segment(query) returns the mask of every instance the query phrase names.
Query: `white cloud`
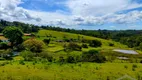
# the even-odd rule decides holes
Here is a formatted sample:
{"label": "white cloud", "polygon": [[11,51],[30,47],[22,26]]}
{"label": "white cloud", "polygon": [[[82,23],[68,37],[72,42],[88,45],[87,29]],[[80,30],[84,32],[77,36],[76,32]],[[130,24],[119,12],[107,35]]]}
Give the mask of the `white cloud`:
{"label": "white cloud", "polygon": [[135,8],[142,7],[142,4],[134,3],[135,2],[131,3],[131,0],[70,0],[65,4],[69,6],[68,7],[72,10],[72,14],[77,15],[89,16],[87,15],[91,16],[89,15],[94,16],[108,14],[113,13],[124,10],[131,9]]}
{"label": "white cloud", "polygon": [[30,15],[27,10],[17,6],[22,3],[21,0],[0,0],[0,18],[6,20],[13,21],[17,20],[18,21],[32,21],[30,20],[40,21],[40,18],[33,17],[31,13]]}
{"label": "white cloud", "polygon": [[63,11],[58,11],[58,10],[55,12],[47,12],[28,10],[18,6],[18,5],[22,3],[22,1],[20,0],[0,0],[0,18],[3,19],[13,21],[20,21],[28,23],[36,24],[41,25],[46,25],[63,26],[63,27],[70,26],[88,26],[101,25],[107,23],[112,23],[125,24],[134,23],[140,20],[142,20],[142,11],[134,11],[127,13],[121,14],[117,14],[115,13],[124,10],[126,10],[135,8],[142,7],[142,4],[135,3],[133,2],[132,4],[131,0],[106,0],[69,0],[64,3],[70,10],[72,14],[71,15],[67,15],[63,14],[65,12]]}

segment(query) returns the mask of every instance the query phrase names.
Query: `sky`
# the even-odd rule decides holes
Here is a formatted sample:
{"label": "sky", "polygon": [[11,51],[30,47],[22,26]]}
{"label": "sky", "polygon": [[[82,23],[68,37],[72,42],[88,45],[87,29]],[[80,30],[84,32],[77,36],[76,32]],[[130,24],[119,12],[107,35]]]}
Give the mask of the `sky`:
{"label": "sky", "polygon": [[46,25],[57,26],[65,28],[84,29],[93,30],[100,29],[117,30],[136,29],[142,29],[142,0],[0,0],[0,19],[3,19],[9,21],[18,21],[31,24],[40,25]]}

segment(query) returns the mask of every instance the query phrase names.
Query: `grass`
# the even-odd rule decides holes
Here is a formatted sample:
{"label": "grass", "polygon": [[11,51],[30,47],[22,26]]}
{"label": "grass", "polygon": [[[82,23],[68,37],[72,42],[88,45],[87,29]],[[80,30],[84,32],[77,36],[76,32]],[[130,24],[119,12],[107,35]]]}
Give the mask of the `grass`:
{"label": "grass", "polygon": [[[63,40],[64,38],[65,37],[69,39],[79,39],[77,38],[83,39],[81,38],[88,40],[94,40],[94,39],[98,40],[102,42],[102,46],[97,48],[90,47],[88,48],[83,48],[82,51],[87,51],[91,49],[102,50],[112,51],[114,49],[127,49],[134,50],[131,48],[129,48],[125,45],[121,44],[121,43],[110,40],[107,40],[94,37],[81,35],[79,34],[75,34],[71,33],[63,32],[48,30],[41,30],[36,34],[41,37],[37,38],[41,40],[48,38],[52,38],[50,39],[52,40],[48,46],[47,48],[46,46],[46,51],[52,52],[52,53],[56,52],[60,52],[61,50],[61,53],[63,49],[63,45],[66,43],[62,42],[54,42],[57,40]],[[109,46],[109,43],[113,43],[115,45],[113,46]],[[142,54],[142,51],[137,50],[138,53]],[[81,45],[84,43],[78,42],[79,45]],[[53,37],[48,37],[51,36]]]}
{"label": "grass", "polygon": [[[47,38],[51,38],[53,40],[63,40],[65,36],[67,39],[78,39],[76,40],[81,39],[79,40],[83,39],[90,40],[94,40],[94,39],[98,40],[102,42],[102,47],[100,48],[105,48],[105,49],[109,48],[109,49],[118,48],[128,49],[129,48],[125,45],[118,43],[120,42],[115,42],[111,40],[107,40],[94,37],[86,36],[78,34],[69,33],[65,32],[54,31],[50,30],[41,30],[36,34],[41,37],[37,39],[39,39],[42,40]],[[109,45],[109,43],[113,43],[114,45],[115,46],[111,47]],[[65,43],[59,44],[61,43],[55,43],[54,44],[62,45]],[[46,37],[50,35],[53,37]]]}
{"label": "grass", "polygon": [[[69,55],[80,55],[83,53],[81,52],[87,51],[93,49],[95,49],[101,52],[106,55],[108,55],[107,57],[113,56],[113,54],[112,50],[115,49],[133,49],[131,48],[126,47],[128,46],[122,44],[118,42],[115,42],[111,40],[107,40],[94,37],[86,36],[78,34],[69,33],[63,32],[54,31],[50,30],[40,30],[36,35],[38,36],[37,39],[42,40],[47,38],[51,38],[52,41],[51,41],[49,45],[46,45],[43,51],[44,51],[52,55],[57,61],[51,63],[46,60],[32,61],[26,62],[28,61],[22,61],[25,60],[21,57],[20,56],[14,57],[12,61],[8,61],[4,60],[5,61],[0,61],[0,80],[115,80],[126,75],[128,75],[132,77],[132,78],[139,79],[141,80],[142,78],[141,74],[142,74],[142,67],[141,63],[131,63],[128,61],[123,60],[119,60],[117,59],[111,62],[112,61],[108,61],[105,63],[86,63],[88,62],[80,63],[81,62],[71,64],[67,63],[64,63],[62,64],[58,62],[59,57],[61,56],[65,58]],[[64,46],[65,42],[56,42],[56,40],[63,40],[65,37],[69,39],[81,39],[94,40],[94,39],[98,40],[102,42],[102,46],[97,48],[90,47],[86,48],[82,48],[82,51],[75,51],[65,52],[64,49],[63,44]],[[109,43],[113,43],[115,45],[113,46],[109,46]],[[84,43],[78,42],[77,43],[77,44],[81,45]],[[142,51],[138,51],[136,52],[142,53]],[[30,37],[24,37],[25,39]]]}
{"label": "grass", "polygon": [[119,42],[115,42],[111,40],[107,40],[94,37],[86,36],[78,34],[69,33],[65,32],[54,31],[50,30],[40,30],[37,35],[41,36],[40,37],[40,39],[48,38],[47,37],[48,35],[52,35],[51,36],[56,38],[56,40],[63,40],[64,36],[65,37],[69,39],[81,39],[94,40],[94,39],[99,40],[103,43],[103,46],[108,46],[110,42],[111,43],[114,43],[115,47],[126,48],[128,47],[125,45],[120,44]]}
{"label": "grass", "polygon": [[[19,64],[16,60],[16,62],[11,62],[8,64],[4,66],[0,66],[1,70],[0,68],[0,79],[5,80],[19,80],[17,79],[24,80],[67,80],[65,79],[70,80],[107,80],[108,77],[109,79],[110,80],[114,80],[119,78],[125,75],[128,75],[132,77],[137,79],[138,77],[137,78],[138,74],[141,78],[142,76],[139,74],[142,74],[142,65],[137,63],[105,63],[101,64],[95,63],[85,63],[69,64],[65,64],[61,65],[56,63],[47,63],[49,62],[44,63],[38,62],[33,65],[33,62],[23,62],[26,64],[24,65]],[[137,66],[135,69],[134,71],[133,68],[134,65]],[[127,65],[127,69],[126,67]]]}

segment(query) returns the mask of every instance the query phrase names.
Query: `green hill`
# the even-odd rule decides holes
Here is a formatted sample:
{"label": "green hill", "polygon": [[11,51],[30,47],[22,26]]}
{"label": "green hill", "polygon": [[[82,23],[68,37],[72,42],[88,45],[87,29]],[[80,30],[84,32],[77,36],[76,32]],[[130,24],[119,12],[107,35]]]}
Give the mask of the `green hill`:
{"label": "green hill", "polygon": [[[77,34],[70,33],[64,32],[55,31],[49,30],[40,30],[37,35],[40,36],[41,41],[42,39],[51,38],[54,40],[63,40],[63,38],[72,39],[78,39],[93,40],[97,40],[101,41],[103,45],[102,44],[102,48],[107,47],[112,48],[112,47],[109,46],[109,43],[113,43],[115,46],[113,48],[129,48],[125,45],[121,44],[121,43],[110,40],[107,40],[99,38],[88,36]],[[51,36],[53,37],[48,37]]]}
{"label": "green hill", "polygon": [[[50,80],[115,80],[120,78],[126,75],[126,74],[132,77],[140,80],[142,76],[141,77],[142,72],[141,57],[142,55],[129,55],[117,53],[112,51],[114,49],[134,49],[132,48],[128,48],[127,46],[115,41],[102,39],[94,37],[86,36],[78,34],[63,32],[48,30],[40,30],[39,32],[35,34],[37,36],[34,38],[41,40],[48,39],[50,38],[51,40],[49,45],[45,45],[45,47],[42,53],[46,53],[47,59],[38,57],[33,58],[33,61],[24,61],[22,56],[17,56],[12,58],[14,59],[10,61],[0,61],[0,67],[3,69],[0,69],[0,73],[2,77],[0,77],[1,80]],[[62,58],[62,60],[67,60],[68,56],[72,55],[76,59],[81,57],[82,52],[90,50],[93,49],[100,51],[106,58],[107,59],[105,63],[87,62],[65,63],[67,62],[66,61],[62,63],[60,59]],[[77,40],[77,41],[73,43],[77,43],[77,44],[82,46],[83,42],[80,41],[84,39],[87,40],[98,40],[102,42],[102,46],[100,47],[92,47],[84,48],[80,51],[69,51],[71,52],[64,51],[64,44],[68,44],[70,42],[67,42],[61,41],[65,39],[70,39]],[[126,56],[130,58],[129,60],[123,60],[116,58],[120,56]],[[54,60],[49,62],[48,58]],[[114,44],[114,46],[110,46],[110,43]],[[84,43],[86,44],[88,44],[89,43]],[[77,56],[80,55],[80,57]]]}

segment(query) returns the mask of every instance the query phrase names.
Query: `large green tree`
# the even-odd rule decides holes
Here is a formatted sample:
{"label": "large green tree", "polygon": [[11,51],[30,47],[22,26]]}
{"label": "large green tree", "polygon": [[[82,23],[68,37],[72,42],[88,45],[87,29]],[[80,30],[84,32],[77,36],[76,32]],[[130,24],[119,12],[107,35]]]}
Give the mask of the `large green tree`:
{"label": "large green tree", "polygon": [[23,37],[22,39],[23,34],[22,30],[16,27],[6,27],[3,31],[4,36],[9,39],[10,43],[11,41],[11,46],[15,46],[22,43],[23,41]]}

